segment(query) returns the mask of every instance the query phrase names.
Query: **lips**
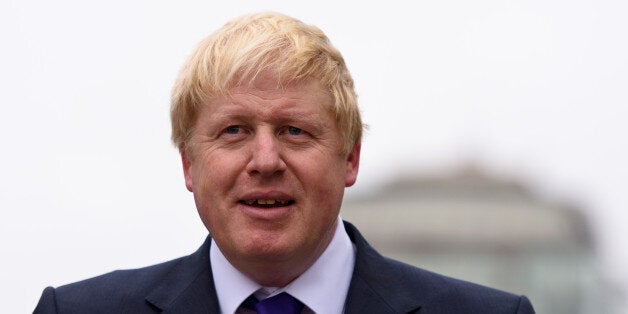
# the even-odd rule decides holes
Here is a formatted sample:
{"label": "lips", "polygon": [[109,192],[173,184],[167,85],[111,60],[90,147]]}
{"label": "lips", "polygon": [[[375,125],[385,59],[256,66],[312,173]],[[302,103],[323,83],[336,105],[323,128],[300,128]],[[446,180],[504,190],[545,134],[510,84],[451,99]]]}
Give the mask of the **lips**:
{"label": "lips", "polygon": [[279,192],[269,192],[267,193],[248,193],[242,196],[238,202],[243,213],[257,223],[264,223],[264,228],[268,227],[265,223],[271,223],[273,224],[283,222],[291,216],[295,209],[294,205],[297,201],[288,194]]}
{"label": "lips", "polygon": [[293,200],[275,199],[249,199],[247,200],[241,200],[240,202],[241,204],[245,204],[249,206],[259,207],[266,208],[271,208],[275,207],[288,206],[293,204],[294,202]]}
{"label": "lips", "polygon": [[280,207],[289,206],[295,203],[294,199],[286,193],[280,192],[270,192],[266,193],[250,193],[242,197],[239,201],[239,203],[245,205],[258,208],[273,208]]}

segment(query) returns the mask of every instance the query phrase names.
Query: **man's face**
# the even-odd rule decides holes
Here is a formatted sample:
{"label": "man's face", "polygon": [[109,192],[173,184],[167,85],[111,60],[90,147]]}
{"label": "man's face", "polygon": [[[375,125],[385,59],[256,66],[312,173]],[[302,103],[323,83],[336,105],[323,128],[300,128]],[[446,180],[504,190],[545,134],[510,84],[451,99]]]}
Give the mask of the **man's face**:
{"label": "man's face", "polygon": [[250,86],[232,88],[227,96],[213,100],[201,110],[192,137],[192,146],[187,155],[182,153],[186,185],[193,194],[201,218],[222,252],[233,265],[250,276],[251,268],[274,269],[278,272],[285,272],[287,266],[297,276],[314,262],[326,247],[333,235],[345,187],[350,186],[355,182],[358,170],[360,146],[356,145],[349,155],[341,155],[342,140],[334,118],[328,109],[332,99],[315,80],[279,87],[274,76],[261,76]]}

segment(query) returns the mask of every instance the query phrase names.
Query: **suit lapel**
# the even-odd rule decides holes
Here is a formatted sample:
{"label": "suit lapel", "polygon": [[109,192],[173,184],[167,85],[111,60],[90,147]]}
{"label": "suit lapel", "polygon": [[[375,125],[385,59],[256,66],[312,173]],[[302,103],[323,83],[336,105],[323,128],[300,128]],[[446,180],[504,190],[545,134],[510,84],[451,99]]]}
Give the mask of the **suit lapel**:
{"label": "suit lapel", "polygon": [[379,313],[383,314],[390,313],[396,313],[393,308],[391,308],[378,292],[372,289],[368,283],[361,278],[354,275],[352,279],[348,296],[345,305],[345,314],[374,313]]}
{"label": "suit lapel", "polygon": [[356,258],[354,270],[345,306],[345,313],[349,314],[356,313],[414,313],[418,312],[421,306],[421,301],[414,296],[408,293],[407,289],[400,283],[404,282],[404,274],[393,268],[389,262],[372,248],[353,225],[344,221],[348,235],[356,246]]}
{"label": "suit lapel", "polygon": [[[405,288],[397,283],[403,282],[403,274],[393,268],[390,263],[370,246],[355,227],[349,223],[345,221],[345,229],[357,249],[355,265],[345,307],[345,313],[349,314],[358,313],[416,313],[420,309],[421,301],[408,294]],[[155,309],[166,313],[205,313],[216,314],[220,313],[218,300],[209,263],[209,250],[211,238],[208,236],[204,244],[194,253],[181,259],[163,279],[160,284],[145,298]]]}
{"label": "suit lapel", "polygon": [[194,253],[181,259],[163,279],[160,284],[146,297],[146,301],[156,308],[166,313],[220,313],[218,300],[216,295],[211,268],[209,264],[209,250],[211,238],[208,236],[203,245]]}

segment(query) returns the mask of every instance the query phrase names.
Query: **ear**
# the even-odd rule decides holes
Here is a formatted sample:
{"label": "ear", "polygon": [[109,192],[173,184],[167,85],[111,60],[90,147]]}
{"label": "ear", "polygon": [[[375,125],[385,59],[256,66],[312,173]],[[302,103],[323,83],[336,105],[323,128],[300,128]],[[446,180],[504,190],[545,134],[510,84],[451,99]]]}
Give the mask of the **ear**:
{"label": "ear", "polygon": [[184,175],[186,188],[191,192],[193,192],[193,182],[190,169],[191,167],[191,162],[185,151],[185,149],[179,149],[180,152],[182,164]]}
{"label": "ear", "polygon": [[360,154],[361,147],[361,143],[356,144],[348,155],[346,161],[346,171],[345,186],[348,187],[352,186],[356,181],[359,168]]}

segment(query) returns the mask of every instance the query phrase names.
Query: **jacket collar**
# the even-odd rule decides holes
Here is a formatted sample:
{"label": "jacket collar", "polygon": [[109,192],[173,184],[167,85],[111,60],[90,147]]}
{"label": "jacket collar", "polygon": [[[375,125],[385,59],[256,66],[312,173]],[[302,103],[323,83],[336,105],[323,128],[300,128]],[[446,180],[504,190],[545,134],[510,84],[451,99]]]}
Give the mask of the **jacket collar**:
{"label": "jacket collar", "polygon": [[[356,247],[356,256],[355,265],[345,305],[345,314],[360,313],[410,313],[418,311],[421,301],[401,284],[405,281],[405,274],[397,268],[388,260],[375,251],[352,224],[344,222],[345,228],[349,236]],[[146,301],[157,309],[167,313],[220,313],[219,305],[209,261],[209,249],[212,237],[208,236],[203,244],[197,251],[186,257],[177,260],[175,265],[156,288],[146,297]]]}
{"label": "jacket collar", "polygon": [[166,313],[219,313],[219,305],[214,286],[213,278],[209,264],[209,248],[212,238],[208,236],[202,246],[194,253],[178,260],[171,270],[163,279],[159,285],[146,297],[146,301],[156,308]]}
{"label": "jacket collar", "polygon": [[356,313],[416,313],[422,305],[420,299],[413,290],[403,285],[407,279],[404,272],[378,253],[366,241],[354,225],[345,221],[345,228],[349,236],[356,247],[356,261],[345,307],[345,313],[349,314]]}

